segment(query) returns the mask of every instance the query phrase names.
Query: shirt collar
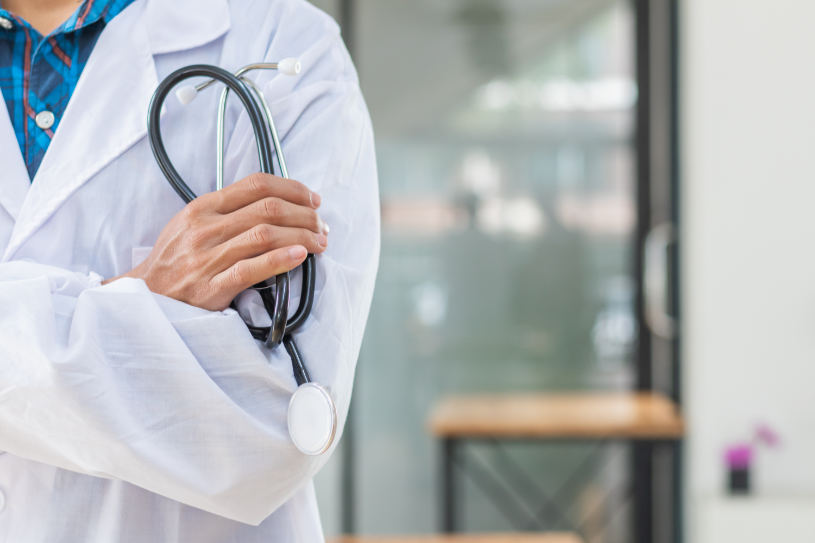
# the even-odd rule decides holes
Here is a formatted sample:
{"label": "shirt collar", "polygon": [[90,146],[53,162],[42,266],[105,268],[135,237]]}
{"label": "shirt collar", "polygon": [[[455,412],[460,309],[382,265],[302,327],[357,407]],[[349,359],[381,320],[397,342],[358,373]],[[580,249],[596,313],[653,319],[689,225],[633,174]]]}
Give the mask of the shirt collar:
{"label": "shirt collar", "polygon": [[[227,32],[230,28],[230,14],[227,0],[135,0],[133,4],[140,4],[144,7],[153,54],[167,53],[199,46],[215,39]],[[124,0],[86,0],[66,22],[52,33],[65,32],[86,26],[101,19],[106,23],[122,9],[128,2]],[[0,16],[18,24],[28,24],[6,10],[0,8]],[[5,30],[0,29],[0,39],[6,34]]]}
{"label": "shirt collar", "polygon": [[[70,16],[68,20],[54,30],[51,34],[56,34],[69,32],[80,29],[101,20],[105,23],[109,22],[128,2],[121,0],[85,0],[74,13]],[[5,9],[0,8],[0,17],[13,21],[15,24],[24,25],[30,27],[29,23]]]}
{"label": "shirt collar", "polygon": [[115,13],[112,9],[113,5],[122,2],[115,0],[85,0],[81,5],[58,30],[62,32],[68,32],[82,28],[102,19],[106,24]]}

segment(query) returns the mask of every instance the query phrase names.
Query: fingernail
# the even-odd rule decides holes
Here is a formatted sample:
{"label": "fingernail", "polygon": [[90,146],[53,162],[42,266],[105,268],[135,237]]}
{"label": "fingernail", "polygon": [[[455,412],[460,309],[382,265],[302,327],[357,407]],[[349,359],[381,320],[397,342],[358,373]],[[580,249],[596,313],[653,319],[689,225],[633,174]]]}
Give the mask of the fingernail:
{"label": "fingernail", "polygon": [[315,192],[310,192],[310,199],[312,207],[315,208],[315,209],[319,207],[321,203],[321,199],[320,195]]}
{"label": "fingernail", "polygon": [[319,234],[316,236],[316,240],[318,244],[321,248],[325,248],[327,245],[327,237],[323,234]]}
{"label": "fingernail", "polygon": [[295,246],[290,248],[289,248],[288,252],[291,259],[296,260],[302,259],[306,254],[306,249],[302,246]]}
{"label": "fingernail", "polygon": [[318,225],[319,230],[324,234],[328,234],[330,230],[328,226],[322,219],[318,217],[319,224]]}

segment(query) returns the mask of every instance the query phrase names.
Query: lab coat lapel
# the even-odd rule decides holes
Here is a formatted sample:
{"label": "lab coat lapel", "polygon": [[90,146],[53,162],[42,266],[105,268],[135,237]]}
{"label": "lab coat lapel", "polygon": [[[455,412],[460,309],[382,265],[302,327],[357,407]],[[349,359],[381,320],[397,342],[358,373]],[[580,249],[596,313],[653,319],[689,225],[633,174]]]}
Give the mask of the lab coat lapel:
{"label": "lab coat lapel", "polygon": [[151,93],[157,83],[157,77],[146,33],[139,21],[143,11],[142,6],[134,5],[112,20],[100,37],[79,80],[62,119],[31,185],[3,258],[8,261],[27,238],[48,219],[65,200],[106,165],[144,136],[147,107]]}
{"label": "lab coat lapel", "polygon": [[12,218],[16,220],[30,186],[28,174],[13,127],[9,118],[7,109],[4,104],[0,102],[0,163],[2,167],[2,175],[0,175],[0,203]]}
{"label": "lab coat lapel", "polygon": [[[228,7],[225,0],[151,0],[134,3],[110,22],[95,46],[53,139],[19,211],[16,225],[2,260],[10,260],[16,251],[71,195],[96,174],[146,135],[146,122],[149,103],[158,81],[153,55],[200,46],[222,35],[229,27]],[[10,206],[19,200],[19,186],[8,196],[4,194],[3,205],[8,201]],[[104,189],[116,190],[113,186]]]}

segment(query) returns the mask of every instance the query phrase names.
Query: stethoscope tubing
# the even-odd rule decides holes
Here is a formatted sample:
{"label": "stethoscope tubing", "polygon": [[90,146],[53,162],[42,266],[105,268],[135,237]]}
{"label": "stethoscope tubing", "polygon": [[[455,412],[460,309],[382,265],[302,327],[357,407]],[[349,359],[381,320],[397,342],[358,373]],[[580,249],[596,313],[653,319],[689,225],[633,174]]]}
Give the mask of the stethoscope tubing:
{"label": "stethoscope tubing", "polygon": [[[234,92],[246,110],[255,135],[261,171],[268,174],[274,174],[273,154],[277,155],[282,173],[287,174],[278,139],[268,106],[254,84],[219,67],[208,65],[191,65],[174,71],[158,85],[150,104],[148,118],[149,141],[158,166],[177,194],[187,203],[198,197],[184,181],[170,160],[161,135],[160,120],[162,107],[171,90],[185,80],[196,77],[207,77],[221,82],[227,87],[220,99],[218,124],[219,136],[219,152],[223,152],[223,122],[227,92]],[[299,386],[312,381],[292,335],[307,319],[313,306],[315,282],[315,272],[314,255],[309,254],[302,265],[302,283],[300,300],[294,315],[288,320],[289,274],[281,274],[275,277],[275,295],[272,299],[268,282],[256,287],[272,320],[271,327],[248,326],[253,338],[265,341],[270,348],[282,342],[291,359],[295,378]],[[222,168],[221,158],[217,167]]]}
{"label": "stethoscope tubing", "polygon": [[[258,87],[249,79],[244,74],[254,69],[264,69],[263,63],[242,68],[234,76],[238,78],[248,86],[255,96],[257,103],[261,106],[271,138],[282,177],[289,178],[288,170],[271,110],[265,97]],[[216,168],[216,190],[222,190],[224,181],[225,129],[226,106],[230,88],[225,86],[219,100],[217,125]]]}
{"label": "stethoscope tubing", "polygon": [[151,100],[148,116],[148,129],[151,149],[162,172],[182,199],[188,204],[197,197],[184,181],[170,160],[161,136],[160,121],[162,107],[171,90],[180,83],[193,77],[208,77],[221,82],[237,95],[248,114],[254,132],[260,164],[260,170],[265,173],[273,174],[272,151],[267,131],[262,121],[264,113],[255,101],[249,89],[244,82],[229,72],[217,66],[205,65],[191,65],[178,69],[172,73],[159,84]]}

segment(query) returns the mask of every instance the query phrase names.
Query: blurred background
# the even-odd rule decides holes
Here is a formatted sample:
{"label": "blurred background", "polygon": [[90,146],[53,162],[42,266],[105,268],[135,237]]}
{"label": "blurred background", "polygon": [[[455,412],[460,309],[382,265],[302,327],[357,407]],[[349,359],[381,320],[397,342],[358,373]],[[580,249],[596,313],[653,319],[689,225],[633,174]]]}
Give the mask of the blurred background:
{"label": "blurred background", "polygon": [[354,402],[340,450],[316,480],[326,535],[524,532],[567,532],[587,543],[815,541],[815,408],[809,406],[815,372],[815,261],[811,161],[815,120],[815,75],[809,53],[815,45],[815,4],[807,0],[410,0],[320,0],[313,2],[337,19],[356,64],[375,127],[382,200],[382,255],[376,293],[358,368]]}

